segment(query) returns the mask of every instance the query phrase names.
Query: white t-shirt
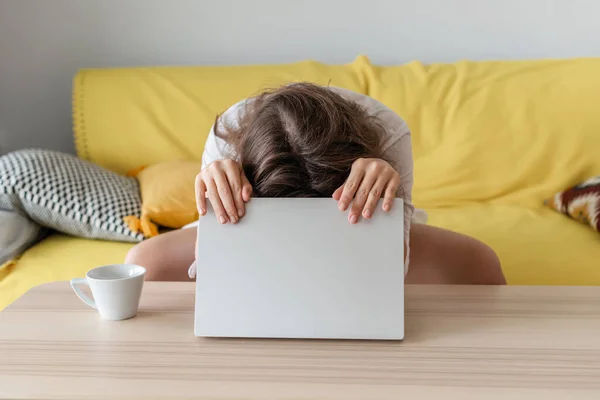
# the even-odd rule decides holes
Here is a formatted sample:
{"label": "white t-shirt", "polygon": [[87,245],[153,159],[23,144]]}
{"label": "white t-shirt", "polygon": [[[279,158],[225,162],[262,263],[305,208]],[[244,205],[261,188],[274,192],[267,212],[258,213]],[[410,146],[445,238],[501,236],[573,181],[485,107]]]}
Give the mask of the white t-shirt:
{"label": "white t-shirt", "polygon": [[[404,120],[397,114],[380,102],[368,96],[345,89],[330,86],[329,89],[336,92],[346,99],[361,105],[370,115],[377,117],[387,133],[387,137],[383,141],[382,146],[383,156],[398,173],[401,181],[397,196],[402,196],[404,200],[404,231],[406,246],[409,250],[410,229],[412,222],[424,223],[427,215],[421,211],[417,214],[417,218],[413,218],[414,208],[412,204],[413,162],[410,130]],[[214,125],[210,132],[206,142],[202,159],[202,169],[217,159],[238,159],[236,155],[226,141],[214,135]],[[225,125],[234,126],[244,111],[247,104],[252,98],[236,103],[223,113],[221,118]],[[408,253],[406,258],[408,263]]]}

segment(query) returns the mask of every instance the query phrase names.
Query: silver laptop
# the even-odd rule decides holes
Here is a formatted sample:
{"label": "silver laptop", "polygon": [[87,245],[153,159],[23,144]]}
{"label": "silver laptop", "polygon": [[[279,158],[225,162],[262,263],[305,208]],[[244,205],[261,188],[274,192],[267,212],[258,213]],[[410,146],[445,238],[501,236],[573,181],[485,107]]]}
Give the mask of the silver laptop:
{"label": "silver laptop", "polygon": [[219,224],[211,211],[199,220],[198,233],[195,323],[195,335],[206,337],[362,339],[379,339],[398,340],[404,338],[404,267],[403,208],[401,199],[396,199],[393,209],[388,213],[378,209],[371,220],[362,220],[354,226],[347,221],[347,213],[340,212],[335,201],[329,198],[255,198],[248,203],[245,217],[237,224]]}

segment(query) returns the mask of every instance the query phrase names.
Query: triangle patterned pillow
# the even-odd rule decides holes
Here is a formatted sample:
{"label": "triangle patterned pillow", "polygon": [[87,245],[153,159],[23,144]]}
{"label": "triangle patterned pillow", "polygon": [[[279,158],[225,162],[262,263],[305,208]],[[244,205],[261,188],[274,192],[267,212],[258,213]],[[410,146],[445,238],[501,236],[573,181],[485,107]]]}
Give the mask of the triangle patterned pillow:
{"label": "triangle patterned pillow", "polygon": [[67,234],[86,238],[133,242],[140,242],[144,237],[141,233],[132,232],[123,219],[127,216],[139,216],[141,208],[141,200],[138,181],[134,178],[122,176],[68,154],[48,150],[34,149],[27,149],[13,152],[0,157],[0,209],[18,212],[41,225]]}
{"label": "triangle patterned pillow", "polygon": [[589,179],[564,191],[557,193],[551,198],[545,201],[545,204],[559,212],[581,222],[589,225],[595,230],[600,232],[600,175]]}

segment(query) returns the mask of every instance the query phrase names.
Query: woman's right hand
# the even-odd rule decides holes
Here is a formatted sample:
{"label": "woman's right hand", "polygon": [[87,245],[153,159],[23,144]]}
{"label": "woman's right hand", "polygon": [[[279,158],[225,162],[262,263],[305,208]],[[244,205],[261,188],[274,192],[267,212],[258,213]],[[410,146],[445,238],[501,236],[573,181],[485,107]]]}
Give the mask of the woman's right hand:
{"label": "woman's right hand", "polygon": [[213,162],[206,167],[197,175],[195,184],[197,205],[199,214],[202,216],[207,213],[206,200],[208,198],[219,222],[223,224],[228,222],[235,223],[245,214],[245,203],[250,200],[252,192],[252,187],[245,175],[240,164],[233,160],[227,159],[223,160],[217,160]]}

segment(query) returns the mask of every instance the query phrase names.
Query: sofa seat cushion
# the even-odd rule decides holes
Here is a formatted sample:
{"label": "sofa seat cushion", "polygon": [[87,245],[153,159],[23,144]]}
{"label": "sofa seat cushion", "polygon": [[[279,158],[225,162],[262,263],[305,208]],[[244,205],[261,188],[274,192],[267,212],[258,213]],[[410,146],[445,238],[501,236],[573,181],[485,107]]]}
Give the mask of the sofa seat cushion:
{"label": "sofa seat cushion", "polygon": [[516,206],[487,205],[427,209],[430,218],[428,223],[472,236],[484,242],[494,249],[499,257],[508,283],[515,285],[600,285],[600,235],[584,225],[569,219],[548,208],[541,206],[535,210]]}
{"label": "sofa seat cushion", "polygon": [[76,277],[83,277],[88,270],[101,265],[123,262],[127,252],[133,245],[129,243],[115,242],[78,238],[60,234],[53,234],[25,252],[21,258],[14,264],[6,267],[0,271],[0,311],[34,286],[53,281],[66,280]]}

